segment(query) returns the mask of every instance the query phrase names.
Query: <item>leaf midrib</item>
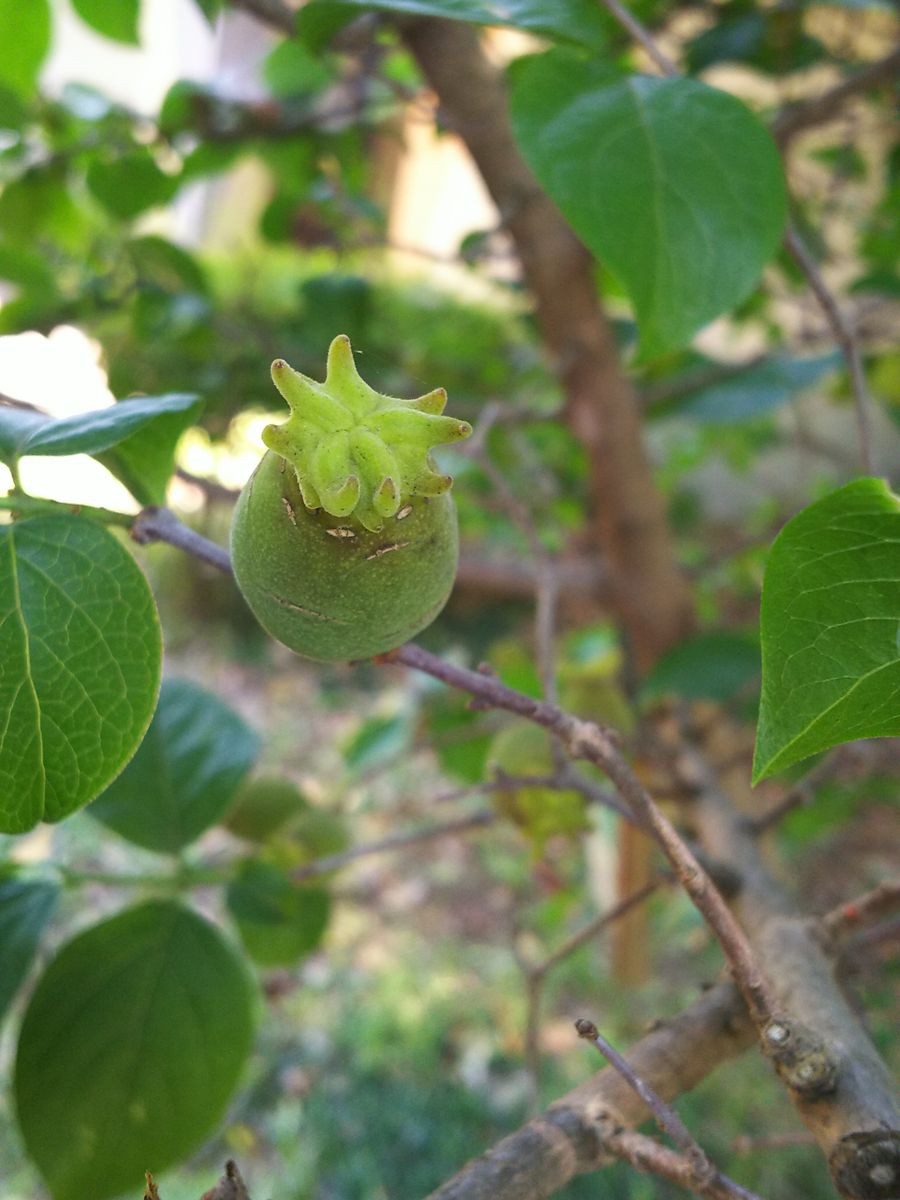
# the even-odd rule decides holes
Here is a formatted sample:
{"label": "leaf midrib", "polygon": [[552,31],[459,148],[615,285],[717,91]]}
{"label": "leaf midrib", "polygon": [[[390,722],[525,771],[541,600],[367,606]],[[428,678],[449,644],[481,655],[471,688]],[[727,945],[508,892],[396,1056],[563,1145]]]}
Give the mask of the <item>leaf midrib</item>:
{"label": "leaf midrib", "polygon": [[14,529],[10,529],[8,540],[9,547],[13,590],[13,606],[21,627],[25,660],[25,681],[30,691],[37,717],[36,728],[39,749],[38,764],[38,777],[40,784],[40,814],[43,818],[46,808],[47,776],[44,761],[43,732],[42,726],[43,715],[40,701],[32,674],[30,637],[29,630],[22,605],[19,581]]}

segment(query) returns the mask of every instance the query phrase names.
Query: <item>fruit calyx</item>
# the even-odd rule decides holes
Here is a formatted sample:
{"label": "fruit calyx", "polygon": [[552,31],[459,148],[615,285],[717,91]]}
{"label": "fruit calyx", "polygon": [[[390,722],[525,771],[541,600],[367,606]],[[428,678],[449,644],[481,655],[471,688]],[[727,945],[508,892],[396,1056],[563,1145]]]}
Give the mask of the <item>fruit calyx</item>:
{"label": "fruit calyx", "polygon": [[334,517],[354,518],[369,531],[380,531],[386,519],[396,516],[412,498],[438,496],[450,489],[453,479],[436,471],[429,455],[434,446],[464,440],[472,431],[469,423],[440,415],[446,403],[446,392],[441,387],[410,401],[379,394],[359,377],[348,336],[340,335],[333,340],[328,352],[326,380],[321,384],[297,372],[280,358],[271,367],[273,381],[292,411],[285,424],[266,426],[261,437],[268,448],[285,459],[296,474],[304,504],[309,510],[323,509]]}

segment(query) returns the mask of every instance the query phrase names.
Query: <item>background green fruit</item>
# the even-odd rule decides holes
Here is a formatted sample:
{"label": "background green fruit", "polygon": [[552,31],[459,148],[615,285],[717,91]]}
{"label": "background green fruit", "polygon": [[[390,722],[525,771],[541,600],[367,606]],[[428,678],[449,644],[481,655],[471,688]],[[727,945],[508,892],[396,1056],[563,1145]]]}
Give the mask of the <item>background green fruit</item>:
{"label": "background green fruit", "polygon": [[336,518],[322,509],[312,512],[305,507],[296,477],[283,458],[269,450],[239,497],[232,524],[231,551],[236,581],[255,616],[270,634],[300,655],[323,662],[369,658],[399,646],[431,623],[447,602],[454,581],[458,557],[458,539],[455,509],[449,494],[411,499],[407,515],[386,520],[380,532],[372,532],[346,518]]}

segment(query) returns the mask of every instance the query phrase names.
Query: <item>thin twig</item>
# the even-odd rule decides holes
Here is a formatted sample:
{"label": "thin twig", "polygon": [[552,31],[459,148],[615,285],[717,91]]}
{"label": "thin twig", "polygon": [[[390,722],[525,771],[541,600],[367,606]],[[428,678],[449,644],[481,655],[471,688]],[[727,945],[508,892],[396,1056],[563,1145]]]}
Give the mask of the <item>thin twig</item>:
{"label": "thin twig", "polygon": [[567,939],[552,953],[538,963],[527,963],[520,954],[515,955],[525,976],[526,994],[526,1011],[524,1057],[531,1085],[532,1108],[536,1108],[539,1098],[540,1068],[540,1010],[546,977],[553,969],[583,946],[596,938],[611,925],[645,900],[658,889],[663,880],[657,879],[650,882],[606,911],[593,918]]}
{"label": "thin twig", "polygon": [[804,243],[795,224],[789,221],[786,229],[784,245],[804,275],[819,304],[846,361],[854,400],[860,458],[864,471],[871,476],[877,469],[871,428],[870,403],[859,343],[852,325],[825,282],[814,258]]}
{"label": "thin twig", "polygon": [[[750,1200],[754,1195],[720,1172],[715,1166],[672,1107],[647,1083],[599,1032],[592,1021],[580,1019],[574,1023],[579,1036],[592,1042],[608,1062],[624,1079],[651,1111],[659,1127],[668,1134],[682,1151],[689,1170],[688,1178],[680,1180],[705,1196],[727,1196]],[[655,1150],[654,1161],[660,1163],[659,1151],[665,1152],[665,1148],[646,1138],[650,1144],[644,1148]],[[658,1166],[648,1162],[648,1169],[671,1178],[665,1171],[661,1171]]]}
{"label": "thin twig", "polygon": [[868,892],[850,901],[843,903],[821,918],[822,926],[833,939],[839,940],[855,933],[859,930],[892,915],[900,906],[900,879],[890,879],[884,881]]}
{"label": "thin twig", "polygon": [[236,1164],[232,1159],[226,1163],[224,1175],[215,1186],[203,1195],[199,1200],[250,1200],[249,1194]]}
{"label": "thin twig", "polygon": [[497,819],[497,814],[491,810],[483,810],[454,821],[389,836],[381,840],[355,846],[345,851],[321,858],[305,864],[291,872],[291,878],[297,883],[341,868],[358,859],[467,832],[472,829],[489,825]]}
{"label": "thin twig", "polygon": [[758,1196],[721,1173],[717,1173],[708,1181],[700,1182],[695,1177],[691,1160],[687,1157],[679,1154],[649,1137],[629,1130],[614,1131],[604,1139],[604,1148],[626,1161],[638,1171],[653,1174],[694,1192],[710,1200],[761,1200]]}
{"label": "thin twig", "polygon": [[755,1136],[743,1135],[736,1137],[732,1143],[732,1152],[741,1155],[752,1153],[758,1150],[783,1149],[799,1146],[816,1146],[816,1138],[808,1131],[793,1131],[784,1133]]}
{"label": "thin twig", "polygon": [[795,809],[809,805],[813,800],[816,788],[827,779],[833,775],[839,764],[837,755],[831,754],[815,766],[804,778],[800,780],[770,809],[757,818],[747,818],[745,822],[746,827],[754,836],[759,836],[780,822]]}
{"label": "thin twig", "polygon": [[678,67],[662,50],[649,32],[618,0],[601,0],[601,3],[614,18],[641,46],[664,75],[674,77],[680,74]]}
{"label": "thin twig", "polygon": [[900,72],[900,49],[895,49],[890,54],[867,65],[854,73],[830,90],[806,100],[787,105],[772,120],[770,130],[782,150],[792,138],[805,129],[825,123],[836,116],[847,100],[867,91],[871,91],[896,78]]}
{"label": "thin twig", "polygon": [[581,1018],[574,1023],[579,1037],[592,1042],[604,1057],[620,1074],[649,1108],[661,1130],[667,1133],[675,1143],[690,1159],[699,1178],[708,1179],[714,1174],[714,1167],[706,1154],[693,1137],[673,1108],[668,1104],[635,1072],[627,1061],[599,1032],[595,1024],[587,1019]]}
{"label": "thin twig", "polygon": [[184,551],[225,573],[231,573],[232,569],[229,553],[226,549],[197,533],[181,522],[169,509],[162,507],[149,507],[142,510],[133,520],[130,531],[133,539],[140,544],[164,542]]}
{"label": "thin twig", "polygon": [[542,978],[564,960],[569,957],[583,945],[592,940],[610,925],[647,899],[663,884],[663,879],[654,879],[618,903],[610,909],[594,918],[573,934],[545,959],[529,968],[529,974]]}

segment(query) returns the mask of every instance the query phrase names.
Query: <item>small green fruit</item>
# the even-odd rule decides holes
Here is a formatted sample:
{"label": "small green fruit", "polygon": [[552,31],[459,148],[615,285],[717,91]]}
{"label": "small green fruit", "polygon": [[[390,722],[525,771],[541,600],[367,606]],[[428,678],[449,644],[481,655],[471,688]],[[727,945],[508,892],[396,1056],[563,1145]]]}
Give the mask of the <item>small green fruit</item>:
{"label": "small green fruit", "polygon": [[232,524],[231,551],[236,581],[254,614],[267,631],[297,653],[319,661],[363,659],[394,649],[430,624],[446,603],[455,577],[458,553],[456,514],[449,492],[451,478],[436,472],[429,453],[435,445],[461,440],[471,433],[470,424],[440,415],[447,400],[442,388],[411,401],[375,393],[358,375],[348,337],[338,336],[330,345],[326,380],[322,385],[292,370],[282,359],[272,365],[273,380],[292,410],[284,425],[266,427],[262,437],[269,449],[238,499]]}

